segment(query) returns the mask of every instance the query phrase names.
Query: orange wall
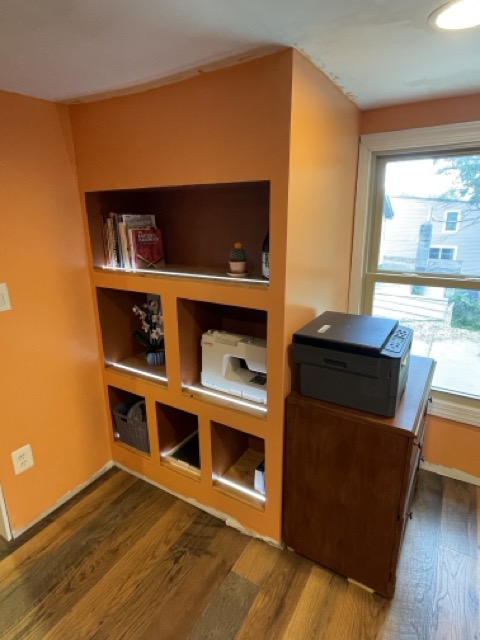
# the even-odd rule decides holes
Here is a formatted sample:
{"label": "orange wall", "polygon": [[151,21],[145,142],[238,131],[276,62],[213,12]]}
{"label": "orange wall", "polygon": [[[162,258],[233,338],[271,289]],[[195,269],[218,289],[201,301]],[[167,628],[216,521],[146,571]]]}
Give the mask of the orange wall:
{"label": "orange wall", "polygon": [[275,177],[275,173],[285,181],[287,177],[289,117],[291,82],[290,78],[291,52],[287,51],[232,67],[211,72],[184,81],[135,94],[71,107],[72,124],[80,185],[82,190],[129,187],[206,183],[221,181],[237,181]]}
{"label": "orange wall", "polygon": [[293,73],[289,191],[287,254],[286,299],[289,312],[286,329],[288,344],[293,332],[321,313],[327,310],[347,311],[356,181],[360,111],[329,79],[301,54],[295,51]]}
{"label": "orange wall", "polygon": [[404,104],[382,108],[367,110],[362,112],[361,127],[361,133],[365,134],[400,130],[412,128],[425,127],[456,123],[462,123],[480,120],[480,94],[471,95],[440,99]]}
{"label": "orange wall", "polygon": [[430,415],[425,439],[424,456],[429,463],[446,467],[452,469],[456,469],[480,479],[480,431],[478,427],[456,423],[449,420]]}
{"label": "orange wall", "polygon": [[[414,128],[476,121],[480,119],[480,94],[427,101],[369,110],[362,113],[361,128],[362,134],[385,132]],[[429,463],[455,469],[480,478],[480,428],[462,424],[453,421],[430,416],[425,440],[424,457]]]}
{"label": "orange wall", "polygon": [[[110,459],[106,429],[91,297],[85,253],[84,235],[76,181],[68,108],[0,91],[0,134],[2,153],[0,177],[2,208],[0,219],[0,280],[8,284],[13,310],[0,313],[1,359],[0,451],[0,483],[3,488],[12,529],[18,531],[29,524],[67,493],[86,481]],[[35,466],[18,476],[14,475],[10,452],[28,443],[32,445]]]}

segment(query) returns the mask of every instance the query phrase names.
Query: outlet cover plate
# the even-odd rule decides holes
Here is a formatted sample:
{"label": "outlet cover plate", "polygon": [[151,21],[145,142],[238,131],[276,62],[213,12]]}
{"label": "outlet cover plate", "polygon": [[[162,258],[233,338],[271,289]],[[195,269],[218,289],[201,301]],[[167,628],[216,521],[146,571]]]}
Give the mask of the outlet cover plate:
{"label": "outlet cover plate", "polygon": [[31,445],[27,444],[11,453],[15,474],[18,475],[33,466],[34,463],[33,458],[33,454],[32,450]]}
{"label": "outlet cover plate", "polygon": [[0,283],[0,311],[4,311],[11,310],[11,306],[9,294],[7,284],[5,283]]}

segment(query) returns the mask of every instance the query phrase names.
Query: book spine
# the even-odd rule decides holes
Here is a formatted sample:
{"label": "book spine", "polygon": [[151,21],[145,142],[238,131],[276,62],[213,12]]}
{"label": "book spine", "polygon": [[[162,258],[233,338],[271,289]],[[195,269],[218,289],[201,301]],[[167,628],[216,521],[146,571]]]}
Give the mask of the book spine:
{"label": "book spine", "polygon": [[127,270],[131,269],[130,259],[128,249],[127,231],[126,224],[123,222],[119,221],[118,225],[119,243],[121,248],[122,260],[123,268]]}
{"label": "book spine", "polygon": [[104,243],[106,243],[106,257],[106,266],[109,268],[116,268],[116,259],[115,242],[113,222],[112,218],[107,217],[104,222]]}
{"label": "book spine", "polygon": [[103,217],[103,222],[102,230],[103,234],[103,238],[104,260],[105,266],[108,267],[110,266],[110,256],[109,241],[108,218]]}
{"label": "book spine", "polygon": [[114,213],[110,213],[109,217],[112,221],[112,233],[111,235],[112,243],[113,259],[112,268],[116,268],[121,267],[120,248],[118,234],[118,216]]}

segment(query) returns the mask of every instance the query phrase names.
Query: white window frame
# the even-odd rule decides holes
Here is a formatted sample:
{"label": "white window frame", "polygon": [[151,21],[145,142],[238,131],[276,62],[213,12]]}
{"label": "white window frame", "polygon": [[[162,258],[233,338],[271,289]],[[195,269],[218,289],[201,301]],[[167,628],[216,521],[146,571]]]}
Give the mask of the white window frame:
{"label": "white window frame", "polygon": [[[375,172],[377,156],[397,156],[403,154],[409,156],[416,152],[447,152],[451,150],[460,150],[477,149],[480,145],[480,121],[463,123],[364,135],[360,137],[356,201],[355,212],[349,299],[349,312],[360,313],[366,277],[368,270],[370,227],[371,222],[370,211],[373,207]],[[435,391],[433,395],[433,402],[430,408],[430,413],[480,427],[480,402],[476,399]],[[474,281],[480,285],[480,278],[465,278],[466,282]],[[445,278],[445,287],[449,286],[448,278]]]}

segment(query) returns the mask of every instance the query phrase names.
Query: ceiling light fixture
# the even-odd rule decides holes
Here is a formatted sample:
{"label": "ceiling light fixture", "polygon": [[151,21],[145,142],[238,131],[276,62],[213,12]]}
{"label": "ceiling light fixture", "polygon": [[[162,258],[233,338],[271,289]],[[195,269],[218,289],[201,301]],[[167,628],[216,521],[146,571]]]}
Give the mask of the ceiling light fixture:
{"label": "ceiling light fixture", "polygon": [[433,25],[440,29],[449,30],[458,30],[471,28],[480,25],[480,0],[455,0],[439,8],[430,15],[429,20]]}

